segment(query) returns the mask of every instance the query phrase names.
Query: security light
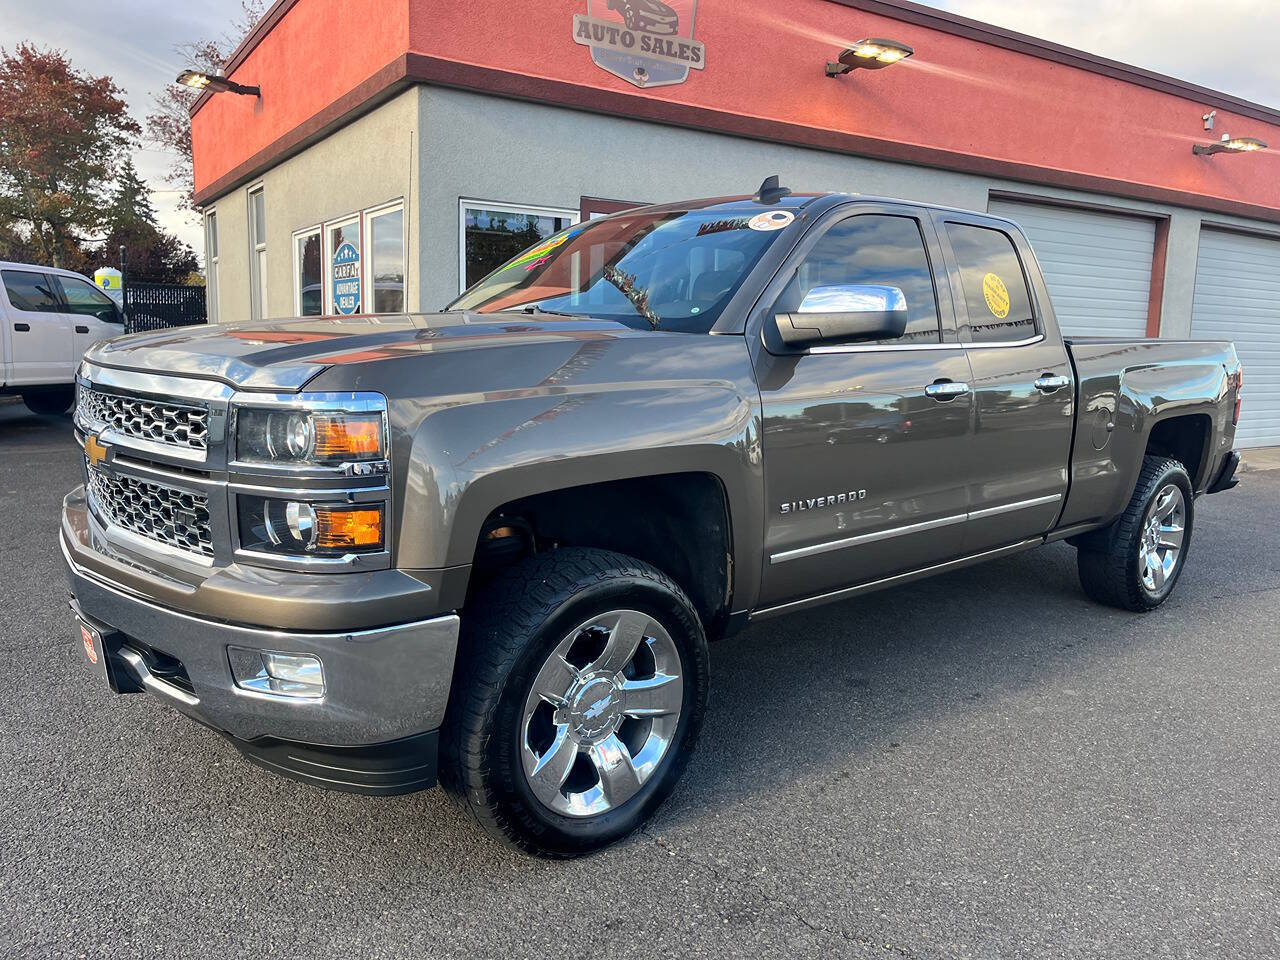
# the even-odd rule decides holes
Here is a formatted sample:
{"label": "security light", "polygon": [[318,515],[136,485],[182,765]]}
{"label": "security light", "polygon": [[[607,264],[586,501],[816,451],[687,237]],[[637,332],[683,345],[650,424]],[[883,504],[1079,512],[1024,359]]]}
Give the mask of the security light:
{"label": "security light", "polygon": [[827,62],[826,75],[830,77],[836,77],[847,73],[855,69],[879,69],[907,58],[913,54],[913,49],[905,44],[892,40],[880,38],[867,38],[859,41],[843,51],[836,62]]}
{"label": "security light", "polygon": [[225,91],[243,95],[256,96],[261,96],[260,88],[256,86],[247,86],[233,82],[222,76],[189,69],[185,69],[176,77],[176,82],[202,92],[207,89],[216,92]]}
{"label": "security light", "polygon": [[1267,144],[1259,139],[1248,137],[1231,137],[1224,133],[1220,141],[1206,145],[1198,144],[1193,145],[1193,154],[1200,155],[1212,155],[1220,153],[1238,153],[1259,151],[1267,148]]}

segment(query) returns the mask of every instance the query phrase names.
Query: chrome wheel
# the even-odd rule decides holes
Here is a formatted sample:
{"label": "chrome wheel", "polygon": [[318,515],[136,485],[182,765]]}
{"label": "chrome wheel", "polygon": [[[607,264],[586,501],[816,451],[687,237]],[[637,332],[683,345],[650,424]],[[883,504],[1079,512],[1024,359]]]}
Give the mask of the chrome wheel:
{"label": "chrome wheel", "polygon": [[1153,499],[1145,517],[1139,548],[1139,574],[1146,589],[1152,593],[1159,593],[1174,573],[1180,560],[1185,536],[1186,504],[1182,491],[1176,484],[1167,484]]}
{"label": "chrome wheel", "polygon": [[647,614],[632,610],[617,610],[597,616],[573,630],[556,646],[536,676],[525,704],[521,725],[522,764],[527,781],[538,800],[557,813],[577,817],[594,816],[616,808],[631,798],[652,776],[671,747],[678,728],[683,695],[680,657],[674,641],[661,624]]}

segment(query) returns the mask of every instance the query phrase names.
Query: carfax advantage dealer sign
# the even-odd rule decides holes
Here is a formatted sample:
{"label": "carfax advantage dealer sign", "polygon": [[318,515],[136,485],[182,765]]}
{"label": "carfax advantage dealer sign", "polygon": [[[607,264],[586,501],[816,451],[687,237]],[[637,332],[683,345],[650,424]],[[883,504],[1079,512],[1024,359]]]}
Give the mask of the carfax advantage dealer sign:
{"label": "carfax advantage dealer sign", "polygon": [[587,0],[587,14],[575,14],[573,21],[574,42],[590,47],[593,61],[601,68],[639,87],[650,87],[682,83],[688,78],[690,69],[703,69],[705,65],[705,48],[693,35],[698,0]]}

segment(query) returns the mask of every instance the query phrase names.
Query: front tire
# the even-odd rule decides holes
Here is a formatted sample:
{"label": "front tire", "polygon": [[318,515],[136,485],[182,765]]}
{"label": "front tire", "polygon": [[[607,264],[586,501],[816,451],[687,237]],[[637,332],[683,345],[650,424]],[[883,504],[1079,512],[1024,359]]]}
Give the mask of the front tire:
{"label": "front tire", "polygon": [[1096,602],[1136,612],[1152,611],[1170,596],[1182,572],[1191,540],[1194,518],[1194,495],[1191,481],[1182,463],[1166,457],[1146,456],[1135,491],[1125,512],[1109,527],[1088,537],[1079,547],[1077,557],[1080,580],[1085,591]]}
{"label": "front tire", "polygon": [[709,673],[706,637],[694,607],[679,586],[659,570],[632,558],[599,549],[569,548],[532,557],[502,572],[468,602],[452,697],[442,736],[441,782],[492,836],[523,851],[548,857],[572,857],[599,850],[638,829],[670,795],[690,755],[705,713]]}
{"label": "front tire", "polygon": [[22,393],[23,402],[31,412],[41,416],[62,415],[68,412],[75,400],[75,392],[73,386],[52,388]]}

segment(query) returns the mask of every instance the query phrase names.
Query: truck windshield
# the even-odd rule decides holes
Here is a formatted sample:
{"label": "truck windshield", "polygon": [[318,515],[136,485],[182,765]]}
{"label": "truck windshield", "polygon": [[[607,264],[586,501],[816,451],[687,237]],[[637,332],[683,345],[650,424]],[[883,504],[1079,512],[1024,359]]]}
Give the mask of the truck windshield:
{"label": "truck windshield", "polygon": [[795,216],[789,209],[733,205],[733,209],[640,210],[574,226],[526,250],[464,293],[450,308],[482,312],[537,310],[612,320],[640,329],[700,333],[708,333],[759,257]]}

